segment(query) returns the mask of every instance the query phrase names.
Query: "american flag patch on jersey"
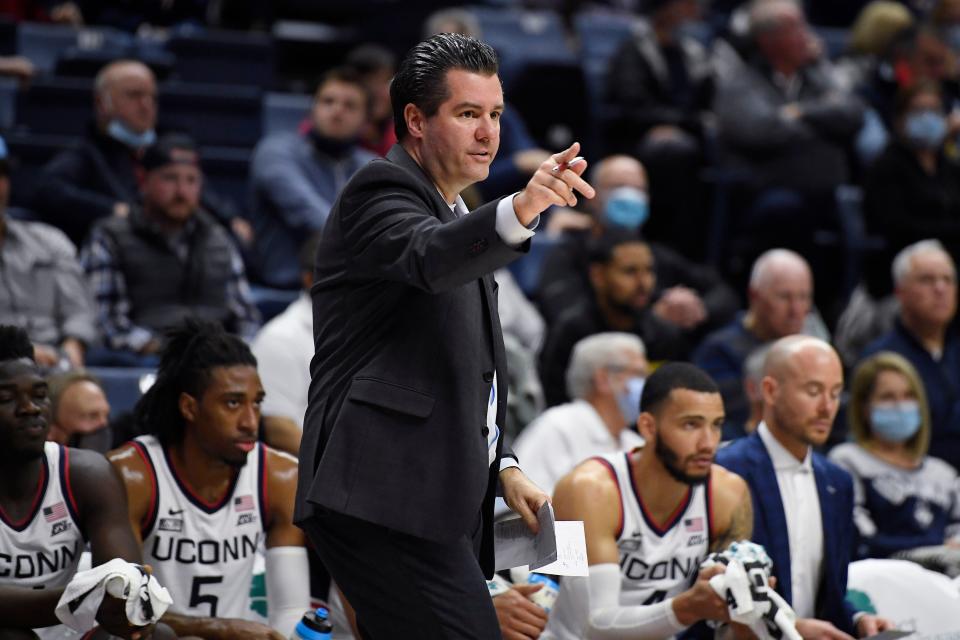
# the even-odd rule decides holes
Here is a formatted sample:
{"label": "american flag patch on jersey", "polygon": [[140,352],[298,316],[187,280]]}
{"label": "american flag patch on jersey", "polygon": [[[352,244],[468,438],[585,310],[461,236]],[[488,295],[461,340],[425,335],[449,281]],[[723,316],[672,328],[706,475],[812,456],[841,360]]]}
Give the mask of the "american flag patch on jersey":
{"label": "american flag patch on jersey", "polygon": [[234,510],[239,512],[240,511],[249,511],[254,509],[254,503],[253,499],[251,495],[243,495],[245,496],[236,497],[234,500]]}
{"label": "american flag patch on jersey", "polygon": [[43,513],[44,517],[47,522],[53,522],[65,518],[67,514],[65,503],[61,501],[43,509]]}
{"label": "american flag patch on jersey", "polygon": [[685,532],[703,532],[703,517],[687,518],[683,522]]}

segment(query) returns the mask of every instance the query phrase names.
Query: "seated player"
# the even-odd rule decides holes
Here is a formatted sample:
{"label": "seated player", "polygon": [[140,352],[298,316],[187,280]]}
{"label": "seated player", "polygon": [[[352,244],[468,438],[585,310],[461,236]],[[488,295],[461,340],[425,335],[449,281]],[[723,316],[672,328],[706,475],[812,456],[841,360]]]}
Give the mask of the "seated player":
{"label": "seated player", "polygon": [[557,484],[553,502],[557,519],[584,521],[590,577],[565,578],[543,638],[569,640],[587,637],[620,638],[667,638],[702,620],[728,621],[727,603],[706,582],[722,569],[717,567],[698,573],[700,564],[710,552],[725,549],[731,542],[750,538],[753,519],[750,495],[746,483],[737,475],[713,464],[724,419],[723,403],[716,383],[703,370],[686,363],[667,363],[648,378],[643,389],[637,425],[647,444],[641,449],[597,457],[580,464]]}
{"label": "seated player", "polygon": [[[140,563],[140,551],[126,521],[123,487],[102,455],[47,441],[50,417],[49,389],[34,359],[34,349],[27,333],[21,328],[0,325],[0,639],[7,640],[80,638],[79,634],[60,624],[54,610],[65,588],[75,574],[85,545],[89,542],[93,565],[97,566],[115,558]],[[101,628],[83,638],[106,638],[106,631],[124,638],[149,638],[154,629],[128,625],[123,601],[106,595],[97,617]],[[174,638],[168,631],[157,630],[154,638]]]}
{"label": "seated player", "polygon": [[[290,455],[273,450],[257,441],[263,390],[252,353],[242,339],[226,333],[219,324],[190,320],[169,331],[155,382],[136,407],[136,419],[144,434],[107,455],[127,485],[129,520],[143,547],[143,556],[175,601],[163,620],[179,634],[209,639],[281,640],[288,638],[309,604],[309,581],[303,533],[291,523],[297,477],[297,461]],[[269,627],[245,619],[250,613],[249,594],[255,557],[260,544],[265,543]]]}

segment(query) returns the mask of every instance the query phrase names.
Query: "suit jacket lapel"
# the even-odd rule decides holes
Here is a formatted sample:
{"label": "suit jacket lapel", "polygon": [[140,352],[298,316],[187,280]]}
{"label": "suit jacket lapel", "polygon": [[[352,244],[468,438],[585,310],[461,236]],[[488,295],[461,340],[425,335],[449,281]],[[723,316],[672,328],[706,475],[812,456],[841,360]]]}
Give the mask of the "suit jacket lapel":
{"label": "suit jacket lapel", "polygon": [[771,458],[758,434],[754,433],[748,437],[754,441],[750,451],[751,465],[757,481],[752,484],[755,488],[754,498],[760,503],[759,507],[767,534],[766,549],[774,563],[774,572],[778,578],[776,589],[787,602],[791,602],[792,596],[790,555],[786,519],[776,475]]}
{"label": "suit jacket lapel", "polygon": [[431,195],[435,212],[442,221],[447,222],[454,220],[457,216],[443,198],[434,182],[426,172],[400,144],[395,144],[386,155],[386,159],[410,172],[417,180],[427,187]]}

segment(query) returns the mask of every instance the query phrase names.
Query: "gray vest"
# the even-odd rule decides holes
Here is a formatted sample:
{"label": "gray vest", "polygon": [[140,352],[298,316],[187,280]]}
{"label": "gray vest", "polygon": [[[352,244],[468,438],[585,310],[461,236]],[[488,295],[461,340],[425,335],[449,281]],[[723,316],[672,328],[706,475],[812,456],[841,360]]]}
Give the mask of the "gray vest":
{"label": "gray vest", "polygon": [[117,266],[124,276],[131,305],[130,315],[133,322],[155,331],[160,331],[190,316],[222,322],[228,331],[235,331],[234,318],[228,306],[227,285],[231,278],[232,243],[226,232],[206,212],[195,212],[192,226],[184,232],[188,234],[189,250],[185,261],[172,249],[166,237],[147,223],[141,210],[134,210],[128,218],[111,217],[102,222],[102,229],[114,244]]}

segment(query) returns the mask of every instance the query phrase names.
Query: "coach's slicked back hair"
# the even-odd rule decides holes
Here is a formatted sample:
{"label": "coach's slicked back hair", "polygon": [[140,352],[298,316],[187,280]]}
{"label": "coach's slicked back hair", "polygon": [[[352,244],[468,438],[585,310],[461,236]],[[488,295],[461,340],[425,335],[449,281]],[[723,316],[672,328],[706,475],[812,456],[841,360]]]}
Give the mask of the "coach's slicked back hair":
{"label": "coach's slicked back hair", "polygon": [[175,444],[182,439],[185,423],[179,408],[180,393],[185,392],[199,399],[210,383],[212,368],[242,365],[256,366],[256,360],[249,348],[243,340],[226,332],[219,323],[189,319],[167,331],[167,343],[162,353],[155,383],[140,400],[135,407],[135,418],[141,432],[155,434],[164,445]]}
{"label": "coach's slicked back hair", "polygon": [[449,94],[446,82],[446,72],[454,68],[485,75],[497,74],[498,60],[492,47],[472,37],[460,34],[443,33],[433,36],[419,43],[410,50],[401,62],[398,70],[391,83],[390,92],[397,138],[402,141],[408,133],[404,116],[405,105],[412,103],[427,116],[433,116]]}
{"label": "coach's slicked back hair", "polygon": [[0,325],[0,362],[10,360],[18,360],[23,358],[34,359],[34,355],[33,346],[26,331],[22,327],[7,325]]}
{"label": "coach's slicked back hair", "polygon": [[698,367],[689,363],[679,362],[670,362],[662,365],[651,375],[647,379],[643,389],[640,405],[641,412],[656,412],[661,404],[674,389],[685,389],[697,392],[712,393],[719,393],[719,389],[715,381],[704,371]]}

